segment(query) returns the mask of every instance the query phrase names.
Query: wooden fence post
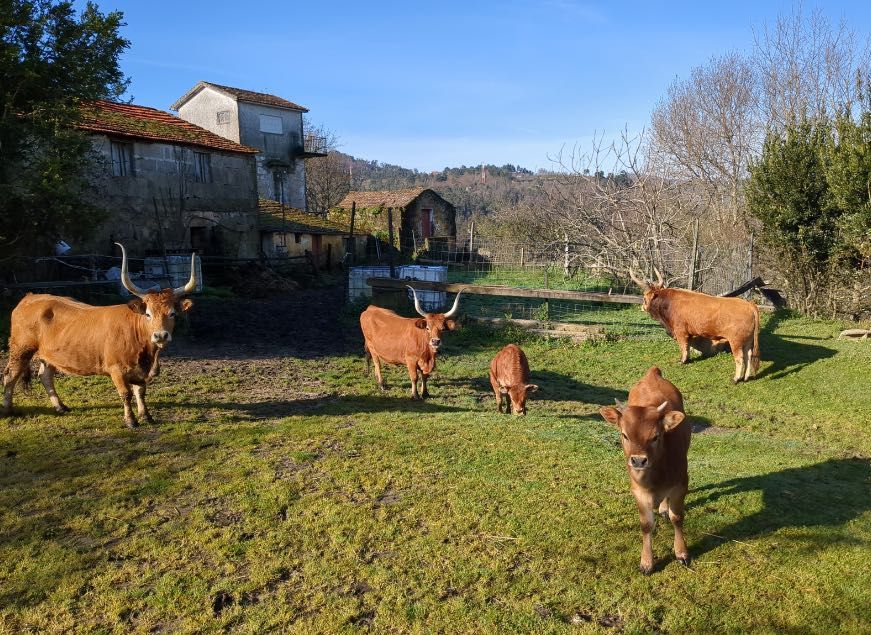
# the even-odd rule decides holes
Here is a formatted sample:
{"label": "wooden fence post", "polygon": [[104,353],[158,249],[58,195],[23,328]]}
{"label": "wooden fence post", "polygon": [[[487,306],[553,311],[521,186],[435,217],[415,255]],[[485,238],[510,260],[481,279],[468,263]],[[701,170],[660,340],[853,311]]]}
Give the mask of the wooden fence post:
{"label": "wooden fence post", "polygon": [[393,253],[394,236],[393,219],[393,208],[389,206],[388,211],[388,260],[390,276],[391,278],[395,277],[395,273]]}
{"label": "wooden fence post", "polygon": [[351,210],[349,234],[349,252],[351,256],[350,260],[350,264],[353,265],[355,260],[356,245],[354,235],[354,230],[356,211],[356,202],[352,200],[352,206]]}
{"label": "wooden fence post", "polygon": [[692,246],[687,288],[690,290],[695,290],[696,284],[696,273],[698,257],[698,239],[699,223],[698,219],[694,219],[692,227],[693,227]]}

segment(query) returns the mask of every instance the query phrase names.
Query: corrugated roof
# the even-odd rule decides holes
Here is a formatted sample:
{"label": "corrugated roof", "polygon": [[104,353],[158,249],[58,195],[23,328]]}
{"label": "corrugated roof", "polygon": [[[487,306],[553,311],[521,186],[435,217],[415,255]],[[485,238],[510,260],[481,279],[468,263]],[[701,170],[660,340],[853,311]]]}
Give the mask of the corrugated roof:
{"label": "corrugated roof", "polygon": [[336,207],[350,209],[354,202],[358,208],[375,208],[379,207],[390,208],[404,208],[429,189],[417,187],[398,190],[374,191],[359,191],[349,192]]}
{"label": "corrugated roof", "polygon": [[274,95],[226,86],[204,81],[200,81],[190,90],[172,105],[170,109],[177,110],[203,88],[207,86],[227,94],[233,97],[238,101],[253,103],[294,110],[307,113],[309,109],[282,98]]}
{"label": "corrugated roof", "polygon": [[[308,213],[300,209],[282,205],[276,201],[265,199],[259,199],[258,220],[259,230],[268,231],[294,233],[330,234],[347,235],[349,228],[338,223]],[[355,234],[362,233],[355,230]]]}
{"label": "corrugated roof", "polygon": [[81,109],[81,119],[76,127],[84,130],[135,139],[196,146],[230,152],[247,153],[255,153],[259,150],[231,141],[164,111],[148,107],[99,100],[83,103]]}

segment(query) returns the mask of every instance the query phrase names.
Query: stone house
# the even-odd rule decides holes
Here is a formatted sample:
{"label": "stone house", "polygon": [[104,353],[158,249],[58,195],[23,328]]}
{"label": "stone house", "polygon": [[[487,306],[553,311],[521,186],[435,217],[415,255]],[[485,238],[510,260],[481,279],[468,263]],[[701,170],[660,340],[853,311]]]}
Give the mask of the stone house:
{"label": "stone house", "polygon": [[163,111],[147,107],[103,101],[84,104],[78,127],[90,134],[97,161],[91,169],[92,199],[109,214],[87,244],[76,245],[77,250],[98,253],[115,253],[114,241],[125,243],[134,255],[171,250],[188,251],[193,248],[206,255],[220,255],[241,258],[257,257],[259,248],[256,224],[258,206],[255,157],[257,150],[219,136]]}
{"label": "stone house", "polygon": [[303,115],[309,109],[277,96],[200,81],[171,106],[181,118],[233,142],[257,149],[259,153],[256,158],[257,187],[260,198],[274,200],[298,209],[306,209],[305,174],[304,159],[325,155],[316,138],[303,135]]}
{"label": "stone house", "polygon": [[389,217],[392,210],[394,233],[394,245],[404,253],[410,253],[424,247],[427,242],[440,241],[452,242],[456,240],[456,211],[453,205],[429,188],[411,188],[399,190],[377,191],[356,191],[348,193],[329,214],[330,219],[345,226],[349,225],[351,209],[355,206],[355,227],[373,234],[386,241],[389,228]]}
{"label": "stone house", "polygon": [[[310,254],[316,266],[330,268],[342,259],[348,248],[349,232],[347,227],[331,221],[279,203],[268,199],[261,199],[259,203],[258,220],[261,254],[267,257],[298,257]],[[355,253],[364,253],[368,236],[364,231],[354,231]]]}

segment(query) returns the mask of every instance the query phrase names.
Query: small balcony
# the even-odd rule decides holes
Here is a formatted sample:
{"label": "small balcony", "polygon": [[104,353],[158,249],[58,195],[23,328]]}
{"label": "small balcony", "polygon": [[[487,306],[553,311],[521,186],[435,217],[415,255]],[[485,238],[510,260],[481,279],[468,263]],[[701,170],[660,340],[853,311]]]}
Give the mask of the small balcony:
{"label": "small balcony", "polygon": [[326,157],[328,153],[326,138],[321,136],[306,133],[304,136],[302,157],[305,158]]}

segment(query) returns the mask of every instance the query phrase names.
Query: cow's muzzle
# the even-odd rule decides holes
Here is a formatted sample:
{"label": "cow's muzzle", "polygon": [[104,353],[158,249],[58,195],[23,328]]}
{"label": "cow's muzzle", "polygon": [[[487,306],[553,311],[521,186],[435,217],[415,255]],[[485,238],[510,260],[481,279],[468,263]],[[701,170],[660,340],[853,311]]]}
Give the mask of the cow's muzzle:
{"label": "cow's muzzle", "polygon": [[156,331],[152,333],[151,340],[153,344],[161,348],[170,342],[172,338],[170,333],[167,331]]}
{"label": "cow's muzzle", "polygon": [[646,469],[649,465],[648,457],[644,456],[632,455],[629,460],[629,465],[634,469]]}
{"label": "cow's muzzle", "polygon": [[439,348],[441,344],[441,339],[433,338],[430,341],[430,346],[435,349]]}

